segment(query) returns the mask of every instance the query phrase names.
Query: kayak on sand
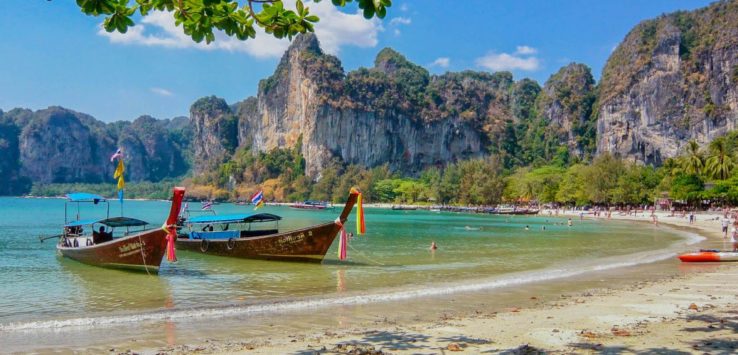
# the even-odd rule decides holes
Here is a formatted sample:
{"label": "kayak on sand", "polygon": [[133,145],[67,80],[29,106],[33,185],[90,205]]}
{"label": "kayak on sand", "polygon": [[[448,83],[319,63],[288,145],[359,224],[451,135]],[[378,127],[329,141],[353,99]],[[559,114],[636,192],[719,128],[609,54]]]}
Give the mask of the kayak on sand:
{"label": "kayak on sand", "polygon": [[734,261],[738,261],[738,252],[725,251],[706,249],[702,249],[698,252],[688,253],[677,256],[683,262],[717,262]]}

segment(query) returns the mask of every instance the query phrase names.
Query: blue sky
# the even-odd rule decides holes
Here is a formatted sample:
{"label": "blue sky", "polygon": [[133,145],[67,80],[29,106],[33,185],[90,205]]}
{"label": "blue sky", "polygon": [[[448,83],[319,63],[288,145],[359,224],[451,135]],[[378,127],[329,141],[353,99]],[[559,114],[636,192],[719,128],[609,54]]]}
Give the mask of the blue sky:
{"label": "blue sky", "polygon": [[[279,59],[279,54],[288,44],[263,36],[257,36],[258,41],[243,43],[221,37],[214,46],[204,47],[185,40],[164,14],[154,14],[142,20],[137,28],[126,35],[111,35],[100,32],[101,18],[88,17],[81,13],[72,0],[1,0],[0,5],[0,108],[6,111],[15,107],[37,109],[58,105],[90,114],[104,121],[131,120],[146,113],[160,119],[187,115],[191,104],[198,98],[211,95],[224,97],[230,104],[255,94],[259,80],[271,75]],[[376,53],[384,47],[392,47],[434,73],[472,69],[488,71],[511,70],[517,80],[528,76],[542,83],[562,66],[572,61],[587,64],[597,79],[610,53],[632,27],[641,21],[672,11],[694,9],[710,4],[708,0],[615,0],[611,1],[563,0],[498,1],[484,0],[445,1],[439,0],[396,0],[384,21],[365,21],[355,14],[355,6],[338,12],[326,1],[310,5],[323,19],[317,26],[318,36],[326,50],[337,55],[347,71],[363,66],[371,66]]]}

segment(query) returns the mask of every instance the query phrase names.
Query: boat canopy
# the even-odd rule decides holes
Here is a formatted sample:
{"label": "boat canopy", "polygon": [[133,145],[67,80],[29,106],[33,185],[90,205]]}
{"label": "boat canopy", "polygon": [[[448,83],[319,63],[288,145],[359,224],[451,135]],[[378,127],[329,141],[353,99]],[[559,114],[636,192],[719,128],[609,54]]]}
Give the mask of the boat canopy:
{"label": "boat canopy", "polygon": [[240,214],[218,215],[207,215],[190,218],[187,222],[193,224],[227,223],[242,223],[263,222],[276,221],[281,220],[281,217],[273,214],[265,213],[260,213],[258,214]]}
{"label": "boat canopy", "polygon": [[68,193],[66,196],[67,199],[72,202],[91,202],[95,203],[101,202],[105,202],[106,200],[105,198],[96,194],[80,192],[75,192],[73,193]]}
{"label": "boat canopy", "polygon": [[141,220],[133,218],[125,217],[114,217],[106,219],[97,222],[97,223],[106,225],[113,228],[118,227],[128,227],[143,226],[148,225],[148,222]]}
{"label": "boat canopy", "polygon": [[104,225],[115,228],[118,227],[125,227],[144,226],[149,224],[145,221],[133,218],[123,217],[114,217],[112,218],[104,219],[100,220],[96,219],[82,220],[73,221],[66,224],[65,227],[73,227],[89,225],[95,224],[95,223]]}

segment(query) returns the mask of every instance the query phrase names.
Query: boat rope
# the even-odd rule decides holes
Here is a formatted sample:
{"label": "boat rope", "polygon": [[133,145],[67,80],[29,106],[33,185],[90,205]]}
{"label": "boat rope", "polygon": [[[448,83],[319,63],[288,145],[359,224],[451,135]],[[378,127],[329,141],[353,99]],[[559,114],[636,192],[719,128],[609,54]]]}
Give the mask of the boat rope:
{"label": "boat rope", "polygon": [[143,242],[141,238],[141,234],[139,232],[138,238],[141,245],[140,249],[143,263],[144,265],[145,270],[147,274],[147,275],[151,276],[150,271],[149,273],[148,267],[145,260],[144,248],[145,244]]}
{"label": "boat rope", "polygon": [[357,253],[368,261],[380,266],[386,266],[386,264],[379,262],[371,258],[362,252],[356,249],[350,244],[348,244],[348,246],[353,252]]}

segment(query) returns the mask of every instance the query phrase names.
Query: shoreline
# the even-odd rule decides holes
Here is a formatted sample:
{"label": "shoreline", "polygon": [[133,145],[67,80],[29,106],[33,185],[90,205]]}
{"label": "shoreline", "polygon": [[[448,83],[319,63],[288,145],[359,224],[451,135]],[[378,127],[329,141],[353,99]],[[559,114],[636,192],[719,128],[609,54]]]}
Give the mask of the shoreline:
{"label": "shoreline", "polygon": [[[110,339],[109,346],[79,343],[37,350],[93,353],[106,352],[169,353],[176,354],[193,353],[303,354],[359,352],[373,348],[377,354],[437,354],[459,349],[469,353],[541,350],[547,352],[647,351],[656,349],[672,351],[703,352],[716,346],[723,351],[738,348],[738,341],[729,339],[738,326],[735,315],[729,313],[738,303],[738,298],[730,286],[738,281],[738,264],[689,265],[671,259],[593,272],[533,283],[519,289],[515,286],[495,290],[464,291],[453,294],[363,305],[341,306],[337,309],[319,308],[276,317],[265,315],[224,316],[215,320],[229,325],[221,328],[228,331],[213,331],[206,327],[201,335],[174,320],[152,324],[141,323],[129,331]],[[699,214],[697,224],[689,226],[685,217],[667,217],[667,212],[657,212],[661,224],[692,235],[696,231],[707,239],[697,244],[684,246],[685,251],[722,244],[719,221],[711,220],[716,214]],[[652,221],[647,212],[638,216],[612,215],[613,220],[633,221],[635,226]],[[143,339],[135,335],[146,330],[161,334],[163,325],[167,340]],[[576,228],[580,211],[568,211],[552,218],[572,218]],[[586,215],[586,219],[607,220]],[[546,210],[538,217],[548,217]]]}
{"label": "shoreline", "polygon": [[[345,329],[318,329],[283,335],[275,334],[258,338],[241,339],[233,335],[199,344],[171,344],[165,347],[145,347],[144,352],[181,354],[196,351],[203,353],[237,353],[260,354],[293,353],[308,354],[374,351],[378,354],[411,354],[420,353],[439,354],[456,351],[471,353],[526,352],[535,350],[555,353],[621,351],[703,352],[710,351],[730,352],[738,348],[738,340],[732,339],[738,326],[738,320],[733,311],[738,304],[738,298],[732,285],[738,283],[738,264],[679,264],[671,261],[650,263],[622,273],[637,273],[665,267],[674,267],[678,269],[651,280],[624,280],[620,286],[613,286],[605,279],[603,287],[583,287],[561,294],[560,299],[542,300],[536,291],[519,298],[518,306],[505,308],[501,311],[490,311],[482,308],[469,312],[460,304],[444,304],[448,309],[436,320],[397,321],[392,313],[377,314],[384,321],[375,321],[373,326]],[[689,225],[685,219],[657,212],[659,222],[683,230],[697,231],[707,239],[700,243],[712,246],[722,243],[719,221],[710,219],[720,214],[701,214],[695,225]],[[644,222],[650,222],[650,216],[613,215],[611,219]],[[578,216],[579,211],[570,211],[558,217]],[[476,295],[450,296],[452,301]]]}

